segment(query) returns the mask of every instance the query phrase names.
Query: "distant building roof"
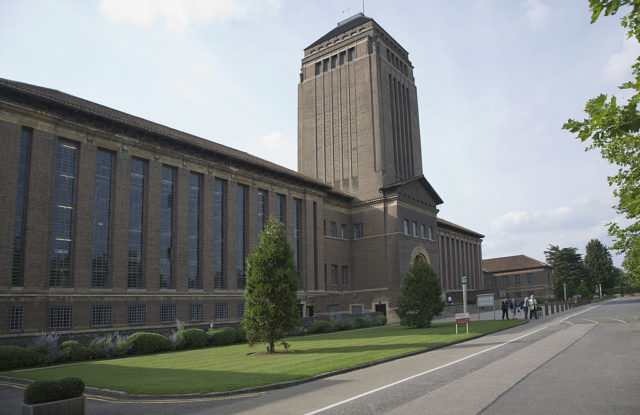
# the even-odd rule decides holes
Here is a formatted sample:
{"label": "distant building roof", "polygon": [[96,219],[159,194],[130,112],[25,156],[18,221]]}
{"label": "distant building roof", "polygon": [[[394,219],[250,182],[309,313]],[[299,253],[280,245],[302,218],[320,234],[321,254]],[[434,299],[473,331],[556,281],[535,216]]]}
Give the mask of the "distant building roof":
{"label": "distant building roof", "polygon": [[28,105],[35,105],[39,102],[49,108],[53,104],[66,108],[74,112],[82,113],[118,124],[159,136],[169,140],[191,146],[197,147],[200,151],[211,152],[238,162],[266,169],[276,174],[287,176],[291,179],[304,182],[307,184],[342,197],[353,199],[353,196],[337,190],[326,184],[279,165],[260,158],[245,152],[156,123],[56,90],[25,83],[0,78],[0,96],[9,96],[16,94],[27,98]]}
{"label": "distant building roof", "polygon": [[439,227],[450,228],[455,230],[459,232],[462,232],[474,237],[479,238],[481,239],[485,237],[484,235],[476,232],[469,229],[448,221],[441,218],[437,218],[437,223]]}
{"label": "distant building roof", "polygon": [[482,268],[484,272],[491,273],[515,271],[546,267],[551,268],[551,266],[547,264],[524,255],[517,255],[513,256],[503,257],[498,258],[484,259],[482,261]]}
{"label": "distant building roof", "polygon": [[364,16],[361,12],[355,15],[338,23],[337,27],[330,31],[326,34],[307,47],[306,49],[313,47],[326,41],[331,38],[348,31],[365,23],[373,20],[372,18]]}

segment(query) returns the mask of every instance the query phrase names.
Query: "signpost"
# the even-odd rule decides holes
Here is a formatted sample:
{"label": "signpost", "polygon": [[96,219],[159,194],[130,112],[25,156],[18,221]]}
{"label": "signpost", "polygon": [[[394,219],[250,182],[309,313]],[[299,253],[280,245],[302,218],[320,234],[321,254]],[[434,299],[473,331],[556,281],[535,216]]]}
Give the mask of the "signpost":
{"label": "signpost", "polygon": [[456,321],[456,334],[458,334],[458,324],[466,324],[466,330],[467,334],[469,333],[468,329],[469,323],[469,313],[464,312],[466,313],[456,313],[455,317]]}
{"label": "signpost", "polygon": [[483,307],[491,307],[493,308],[494,316],[494,321],[495,319],[495,309],[494,294],[478,294],[477,296],[478,316],[478,320],[480,320],[480,308]]}

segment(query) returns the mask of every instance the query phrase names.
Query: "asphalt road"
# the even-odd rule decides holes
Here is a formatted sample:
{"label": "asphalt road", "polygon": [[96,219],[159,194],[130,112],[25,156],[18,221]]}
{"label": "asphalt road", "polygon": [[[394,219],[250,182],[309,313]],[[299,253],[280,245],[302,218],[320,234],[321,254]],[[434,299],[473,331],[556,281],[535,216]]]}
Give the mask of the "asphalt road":
{"label": "asphalt road", "polygon": [[[194,400],[130,401],[88,395],[86,414],[248,414],[267,413],[290,414],[408,414],[560,414],[569,413],[592,414],[640,414],[640,297],[626,298],[582,307],[532,321],[522,326],[442,349],[286,388],[235,396]],[[0,414],[18,414],[22,391],[0,381]]]}

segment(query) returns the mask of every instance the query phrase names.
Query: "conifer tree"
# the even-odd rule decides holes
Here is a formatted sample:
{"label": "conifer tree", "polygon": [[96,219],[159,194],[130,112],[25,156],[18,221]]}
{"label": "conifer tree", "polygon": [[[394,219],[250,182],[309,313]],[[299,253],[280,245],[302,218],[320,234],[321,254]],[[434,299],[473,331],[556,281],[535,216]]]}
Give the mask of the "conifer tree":
{"label": "conifer tree", "polygon": [[432,319],[436,316],[440,314],[444,307],[440,279],[428,263],[419,257],[414,262],[404,279],[401,294],[398,298],[397,303],[397,313],[401,319],[401,324],[411,327],[421,328],[430,327]]}
{"label": "conifer tree", "polygon": [[260,241],[251,255],[247,259],[247,281],[245,291],[245,312],[242,324],[246,331],[246,337],[251,347],[259,342],[266,342],[270,353],[275,353],[275,343],[283,338],[286,332],[294,328],[300,323],[299,302],[297,295],[298,280],[296,274],[292,248],[287,241],[284,224],[278,222],[274,219],[269,219],[260,235]]}

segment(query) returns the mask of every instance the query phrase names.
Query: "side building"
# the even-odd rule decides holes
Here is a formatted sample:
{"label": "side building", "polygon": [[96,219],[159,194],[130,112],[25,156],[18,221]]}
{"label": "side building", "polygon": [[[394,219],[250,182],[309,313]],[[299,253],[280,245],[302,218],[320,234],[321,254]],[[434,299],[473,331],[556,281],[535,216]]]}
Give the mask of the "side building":
{"label": "side building", "polygon": [[519,300],[532,295],[541,298],[548,298],[553,296],[552,267],[546,263],[538,261],[525,255],[516,255],[514,256],[486,259],[482,260],[482,266],[486,287],[497,293],[499,298],[515,298]]}

